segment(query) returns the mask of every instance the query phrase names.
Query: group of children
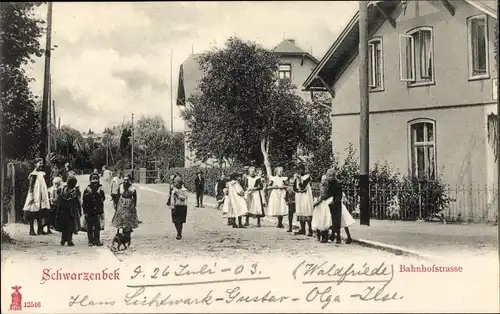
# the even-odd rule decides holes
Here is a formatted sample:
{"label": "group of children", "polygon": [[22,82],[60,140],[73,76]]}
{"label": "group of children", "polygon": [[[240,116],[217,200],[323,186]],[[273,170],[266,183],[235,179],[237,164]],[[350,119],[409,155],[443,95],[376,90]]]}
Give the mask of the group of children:
{"label": "group of children", "polygon": [[[300,229],[294,234],[299,235],[305,235],[307,225],[307,236],[313,236],[313,230],[315,230],[321,242],[335,241],[341,243],[340,228],[344,228],[347,235],[347,244],[352,242],[348,227],[353,224],[354,220],[347,209],[346,198],[342,191],[342,187],[336,176],[325,174],[322,178],[320,198],[314,199],[311,186],[311,176],[307,174],[303,165],[299,165],[295,174],[290,178],[283,176],[283,167],[277,167],[273,175],[266,178],[254,167],[249,167],[247,175],[241,172],[231,173],[228,181],[223,173],[215,188],[218,207],[228,219],[228,224],[234,228],[244,228],[249,226],[249,219],[254,216],[257,220],[257,226],[261,227],[261,218],[265,216],[277,217],[277,228],[284,228],[283,220],[284,216],[288,216],[288,232],[293,232],[293,219],[295,214],[300,225]],[[333,230],[332,236],[328,236],[329,230]],[[266,202],[266,190],[268,195],[268,201]]]}

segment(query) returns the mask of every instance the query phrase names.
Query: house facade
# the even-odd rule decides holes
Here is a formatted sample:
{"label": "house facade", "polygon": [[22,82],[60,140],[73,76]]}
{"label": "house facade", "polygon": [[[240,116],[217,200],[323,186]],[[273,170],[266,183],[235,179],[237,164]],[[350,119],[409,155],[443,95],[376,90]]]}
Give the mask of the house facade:
{"label": "house facade", "polygon": [[[300,87],[304,81],[319,62],[319,61],[309,53],[296,46],[294,39],[285,39],[273,49],[280,59],[278,74],[280,78],[288,78],[297,88],[296,92],[305,100],[308,101],[312,98],[310,92],[302,91]],[[193,54],[188,57],[185,62],[181,65],[179,73],[179,80],[177,96],[177,106],[190,106],[188,101],[191,95],[196,92],[199,83],[203,75],[199,67],[198,59],[199,55]],[[195,160],[194,152],[190,150],[188,143],[189,139],[189,127],[185,123],[185,167],[200,167],[223,166],[214,161],[210,160],[204,163]]]}
{"label": "house facade", "polygon": [[[483,193],[469,192],[465,207],[469,207],[464,218],[494,220],[496,215],[496,198],[497,166],[492,133],[497,133],[492,126],[498,121],[496,109],[496,84],[497,74],[494,52],[495,25],[497,21],[496,1],[442,1],[374,1],[369,4],[368,12],[369,26],[369,97],[370,167],[377,162],[387,162],[404,174],[418,175],[424,173],[434,177],[440,176],[446,183],[475,191],[472,187],[482,187]],[[358,14],[356,14],[304,84],[305,90],[325,90],[325,83],[335,95],[332,101],[332,124],[335,150],[343,157],[350,143],[359,150],[360,107],[358,46],[359,42]],[[472,203],[482,203],[478,207]]]}

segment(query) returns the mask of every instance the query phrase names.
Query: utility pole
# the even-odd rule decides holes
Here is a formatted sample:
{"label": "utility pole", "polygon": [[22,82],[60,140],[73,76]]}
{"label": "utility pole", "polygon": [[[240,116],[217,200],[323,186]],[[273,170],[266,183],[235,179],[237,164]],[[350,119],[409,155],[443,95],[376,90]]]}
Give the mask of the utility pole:
{"label": "utility pole", "polygon": [[52,17],[52,2],[48,2],[47,23],[47,34],[45,54],[44,84],[43,89],[42,111],[41,132],[40,153],[40,157],[44,159],[47,155],[47,134],[48,136],[47,130],[48,118],[47,116],[49,104],[50,80],[50,68],[51,46]]}
{"label": "utility pole", "polygon": [[56,127],[56,120],[57,122],[56,115],[55,100],[52,100],[53,113],[53,117],[54,125],[56,130],[54,138],[54,151],[57,155],[57,133],[58,131]]}
{"label": "utility pole", "polygon": [[369,179],[369,110],[368,55],[368,1],[359,1],[359,77],[360,99],[360,170],[359,174],[360,196],[360,224],[370,226],[370,215],[369,192],[370,188]]}
{"label": "utility pole", "polygon": [[132,178],[134,178],[134,115],[132,112],[131,119],[132,123],[131,136],[131,162]]}
{"label": "utility pole", "polygon": [[173,79],[172,75],[173,71],[172,66],[173,68],[173,50],[171,50],[170,67],[170,95],[171,107],[170,116],[171,132],[173,135],[173,102],[174,104],[173,97]]}
{"label": "utility pole", "polygon": [[47,155],[50,157],[47,161],[50,167],[50,158],[51,152],[52,136],[51,131],[52,120],[52,116],[51,111],[52,113],[52,107],[51,102],[52,104],[51,91],[51,77],[49,80],[49,97],[48,104],[49,104],[47,108],[48,109],[47,116],[48,117],[47,122]]}

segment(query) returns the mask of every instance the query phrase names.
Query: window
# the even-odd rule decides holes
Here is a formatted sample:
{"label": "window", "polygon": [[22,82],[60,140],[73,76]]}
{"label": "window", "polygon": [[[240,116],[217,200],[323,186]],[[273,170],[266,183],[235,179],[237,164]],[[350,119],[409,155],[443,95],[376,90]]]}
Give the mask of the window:
{"label": "window", "polygon": [[283,65],[279,65],[279,78],[281,79],[288,78],[286,79],[291,79],[291,65],[289,64],[281,64]]}
{"label": "window", "polygon": [[409,133],[411,153],[411,170],[413,176],[427,175],[431,178],[435,178],[436,174],[435,147],[435,122],[427,119],[420,119],[409,122]]}
{"label": "window", "polygon": [[428,27],[422,27],[411,31],[406,34],[400,34],[400,77],[401,81],[409,82],[410,85],[426,85],[434,83],[433,46],[432,28]]}
{"label": "window", "polygon": [[487,18],[484,14],[483,16],[475,16],[467,19],[468,33],[468,44],[469,66],[469,78],[489,78],[488,46],[487,25]]}
{"label": "window", "polygon": [[369,43],[368,48],[369,46],[369,82],[370,90],[384,90],[383,81],[383,62],[382,58],[383,54],[382,45],[382,39],[372,39]]}

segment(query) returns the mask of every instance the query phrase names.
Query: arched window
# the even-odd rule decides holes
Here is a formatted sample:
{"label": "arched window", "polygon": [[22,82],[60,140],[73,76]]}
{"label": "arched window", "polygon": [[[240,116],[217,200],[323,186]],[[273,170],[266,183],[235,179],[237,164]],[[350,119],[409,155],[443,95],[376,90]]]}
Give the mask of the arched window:
{"label": "arched window", "polygon": [[427,175],[431,178],[435,178],[437,166],[436,163],[436,144],[435,121],[428,119],[417,119],[408,122],[408,130],[409,134],[411,171],[413,176]]}
{"label": "arched window", "polygon": [[401,81],[406,81],[410,85],[426,85],[434,83],[434,64],[433,41],[433,27],[420,27],[411,30],[404,34],[400,34],[400,77]]}

